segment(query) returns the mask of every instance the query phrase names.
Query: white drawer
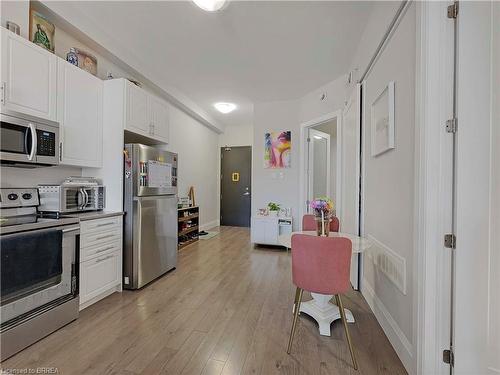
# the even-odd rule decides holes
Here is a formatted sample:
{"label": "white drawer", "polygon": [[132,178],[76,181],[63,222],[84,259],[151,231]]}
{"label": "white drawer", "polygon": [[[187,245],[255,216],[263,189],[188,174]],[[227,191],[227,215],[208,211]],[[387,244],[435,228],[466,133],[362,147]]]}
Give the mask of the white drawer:
{"label": "white drawer", "polygon": [[111,242],[100,243],[97,245],[85,247],[82,247],[80,251],[80,262],[86,261],[95,257],[99,257],[110,253],[114,251],[121,252],[122,248],[122,239],[120,238]]}
{"label": "white drawer", "polygon": [[81,249],[84,249],[88,247],[92,247],[97,246],[123,239],[122,238],[122,226],[112,229],[107,228],[107,231],[100,231],[88,233],[82,232],[80,240]]}
{"label": "white drawer", "polygon": [[80,304],[84,303],[114,287],[121,284],[121,279],[122,266],[121,257],[121,251],[116,251],[106,255],[102,255],[81,263],[80,266]]}
{"label": "white drawer", "polygon": [[81,233],[84,234],[95,232],[108,231],[112,229],[118,228],[122,229],[122,216],[115,216],[106,218],[90,220],[81,222]]}

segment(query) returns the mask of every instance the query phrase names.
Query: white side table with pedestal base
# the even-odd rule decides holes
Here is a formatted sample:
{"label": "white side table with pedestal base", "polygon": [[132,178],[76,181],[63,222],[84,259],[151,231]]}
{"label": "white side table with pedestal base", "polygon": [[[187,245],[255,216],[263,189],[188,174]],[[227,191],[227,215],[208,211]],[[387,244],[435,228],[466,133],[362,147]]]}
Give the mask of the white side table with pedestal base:
{"label": "white side table with pedestal base", "polygon": [[[315,293],[311,293],[312,300],[301,303],[300,312],[305,313],[315,319],[319,326],[319,331],[320,335],[327,336],[331,335],[330,325],[334,321],[341,318],[339,307],[330,301],[334,296]],[[329,237],[344,237],[350,239],[352,243],[352,250],[353,254],[363,252],[371,246],[371,240],[347,233],[337,232],[330,232]],[[301,231],[279,236],[279,240],[280,244],[288,248],[291,248],[291,239],[294,234],[303,234],[315,236],[318,235],[313,231]],[[353,323],[355,320],[351,311],[347,309],[344,309],[348,323]]]}

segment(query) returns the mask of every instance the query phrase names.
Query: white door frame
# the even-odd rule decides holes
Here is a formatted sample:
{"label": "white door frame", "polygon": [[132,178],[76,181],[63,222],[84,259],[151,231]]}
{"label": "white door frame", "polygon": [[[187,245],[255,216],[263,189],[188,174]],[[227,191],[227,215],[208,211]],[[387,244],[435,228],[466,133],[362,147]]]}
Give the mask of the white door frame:
{"label": "white door frame", "polygon": [[[328,156],[327,161],[326,192],[326,196],[330,196],[331,190],[331,164],[331,140],[330,134],[322,132],[312,128],[308,128],[309,132],[308,131],[309,138],[317,136],[324,138],[327,142],[327,152]],[[307,169],[308,171],[306,187],[306,193],[308,196],[313,189],[314,172],[311,168],[311,161],[314,160],[314,143],[312,143],[313,146],[311,147],[311,141],[309,145],[308,156],[308,164]],[[307,131],[304,135],[307,136]]]}
{"label": "white door frame", "polygon": [[[305,201],[307,200],[306,177],[306,168],[305,157],[307,148],[305,135],[309,128],[325,123],[334,119],[336,119],[337,135],[337,156],[336,160],[337,164],[337,178],[341,167],[341,162],[342,146],[341,141],[342,109],[337,110],[300,124],[300,153],[299,186],[299,215],[300,221],[306,212]],[[340,179],[336,178],[336,195],[335,199],[336,211],[336,217],[340,215],[342,207],[339,203],[341,200],[341,188]]]}
{"label": "white door frame", "polygon": [[417,38],[415,133],[416,144],[415,163],[415,197],[414,252],[413,308],[414,318],[413,331],[415,339],[413,354],[415,358],[411,371],[416,374],[449,374],[449,366],[442,362],[442,352],[449,343],[449,283],[450,277],[448,268],[449,256],[443,242],[444,234],[451,230],[451,201],[450,197],[452,185],[451,176],[452,160],[451,156],[452,138],[445,130],[446,120],[452,117],[453,94],[452,90],[453,76],[453,21],[446,18],[448,2],[417,2]]}

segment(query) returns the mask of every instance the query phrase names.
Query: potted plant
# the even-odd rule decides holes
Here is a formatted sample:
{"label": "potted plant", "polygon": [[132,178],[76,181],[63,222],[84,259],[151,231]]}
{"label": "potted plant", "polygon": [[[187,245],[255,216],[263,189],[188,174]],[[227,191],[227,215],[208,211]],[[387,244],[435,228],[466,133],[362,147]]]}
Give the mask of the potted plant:
{"label": "potted plant", "polygon": [[327,197],[319,197],[310,202],[310,206],[313,210],[316,218],[317,224],[317,232],[318,236],[323,236],[328,237],[331,218],[334,208],[334,204],[332,200]]}
{"label": "potted plant", "polygon": [[276,203],[272,202],[270,202],[269,204],[268,202],[268,207],[270,216],[278,216],[279,211],[280,209],[280,205]]}

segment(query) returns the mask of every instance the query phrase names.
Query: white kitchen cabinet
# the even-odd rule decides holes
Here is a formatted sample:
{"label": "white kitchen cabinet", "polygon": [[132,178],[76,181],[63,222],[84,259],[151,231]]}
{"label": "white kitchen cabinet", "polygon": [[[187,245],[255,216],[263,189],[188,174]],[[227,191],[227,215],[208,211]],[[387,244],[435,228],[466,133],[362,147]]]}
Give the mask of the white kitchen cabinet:
{"label": "white kitchen cabinet", "polygon": [[103,131],[103,81],[87,72],[59,58],[57,70],[58,76],[57,116],[60,126],[60,164],[88,167],[102,167]]}
{"label": "white kitchen cabinet", "polygon": [[80,275],[79,279],[80,309],[83,309],[116,291],[122,291],[122,256],[123,228],[122,215],[83,221],[80,223]]}
{"label": "white kitchen cabinet", "polygon": [[142,135],[149,136],[151,135],[151,121],[149,99],[149,94],[144,90],[138,87],[127,80],[123,80],[125,85],[126,99],[126,103],[125,107],[126,111],[125,122],[125,129]]}
{"label": "white kitchen cabinet", "polygon": [[152,144],[157,144],[168,143],[169,137],[170,115],[168,103],[160,98],[149,93],[125,79],[116,79],[112,82],[105,85],[105,89],[108,95],[126,98],[123,103],[115,103],[113,108],[106,108],[107,113],[115,112],[113,118],[118,118],[122,109],[124,114],[123,123],[123,129],[131,133],[147,138],[141,143]]}
{"label": "white kitchen cabinet", "polygon": [[280,245],[278,238],[280,234],[290,234],[292,231],[292,218],[285,217],[263,216],[258,215],[251,218],[251,242],[256,244],[269,245]]}
{"label": "white kitchen cabinet", "polygon": [[152,130],[152,136],[157,139],[167,143],[169,138],[169,110],[168,106],[166,102],[154,96],[150,96],[150,113]]}
{"label": "white kitchen cabinet", "polygon": [[57,120],[56,107],[57,57],[50,52],[15,34],[1,27],[1,66],[1,100],[2,112],[13,111],[53,121]]}
{"label": "white kitchen cabinet", "polygon": [[113,288],[121,281],[121,254],[115,251],[109,254],[104,254],[80,264],[80,304],[83,304]]}

